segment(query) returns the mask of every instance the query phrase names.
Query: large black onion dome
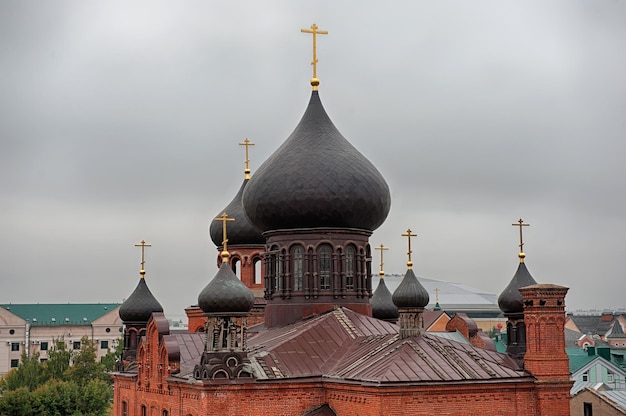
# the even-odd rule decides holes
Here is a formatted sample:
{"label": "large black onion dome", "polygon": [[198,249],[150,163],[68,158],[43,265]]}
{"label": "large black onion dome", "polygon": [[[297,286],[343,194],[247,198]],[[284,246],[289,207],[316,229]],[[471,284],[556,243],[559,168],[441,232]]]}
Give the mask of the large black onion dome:
{"label": "large black onion dome", "polygon": [[249,312],[252,308],[254,304],[254,296],[251,290],[244,285],[237,277],[232,270],[227,262],[223,262],[217,274],[207,285],[201,292],[198,297],[198,306],[206,313],[242,313]]}
{"label": "large black onion dome", "polygon": [[397,307],[392,300],[392,294],[386,286],[384,279],[379,279],[379,283],[369,303],[372,305],[372,317],[383,320],[396,320],[399,316],[399,312]]}
{"label": "large black onion dome", "polygon": [[428,305],[429,301],[429,295],[425,288],[421,284],[416,277],[412,269],[408,269],[401,283],[394,292],[392,296],[393,303],[399,308],[422,308]]}
{"label": "large black onion dome", "polygon": [[[265,244],[265,240],[254,226],[250,222],[244,213],[242,203],[242,196],[244,189],[250,179],[245,179],[234,198],[226,208],[216,215],[217,218],[225,211],[230,218],[236,219],[228,225],[228,245],[261,245]],[[216,246],[221,247],[223,239],[223,228],[221,222],[212,221],[209,230],[210,237]]]}
{"label": "large black onion dome", "polygon": [[519,289],[526,286],[533,285],[537,283],[531,275],[526,267],[525,263],[521,262],[520,263],[517,270],[511,281],[499,296],[498,300],[498,304],[501,310],[506,314],[510,314],[523,313],[523,300]]}
{"label": "large black onion dome", "polygon": [[301,120],[291,135],[261,166],[251,179],[243,194],[243,204],[246,215],[261,232],[280,229],[331,227],[373,230],[380,226],[387,217],[390,207],[390,193],[387,183],[372,163],[368,160],[341,135],[324,110],[317,91],[313,91],[309,104]]}
{"label": "large black onion dome", "polygon": [[140,322],[146,322],[150,319],[152,312],[163,312],[163,308],[151,292],[148,287],[144,278],[141,278],[137,286],[128,299],[126,299],[120,307],[119,312],[120,319],[125,323]]}

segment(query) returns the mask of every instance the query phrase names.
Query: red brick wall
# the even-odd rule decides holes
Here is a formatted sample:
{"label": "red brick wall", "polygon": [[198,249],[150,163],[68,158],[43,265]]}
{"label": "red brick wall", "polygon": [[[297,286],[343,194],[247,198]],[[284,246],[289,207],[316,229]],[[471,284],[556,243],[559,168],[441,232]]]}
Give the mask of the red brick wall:
{"label": "red brick wall", "polygon": [[568,288],[550,284],[538,284],[519,289],[524,301],[524,322],[526,326],[526,353],[524,357],[524,369],[537,378],[537,404],[540,415],[565,416],[570,416],[569,393],[572,383],[569,379],[569,360],[565,350],[565,341],[564,330],[566,317],[564,301]]}
{"label": "red brick wall", "polygon": [[[544,416],[556,414],[554,405],[546,412],[540,413],[537,407],[535,386],[532,380],[513,383],[470,383],[466,384],[383,387],[364,386],[323,381],[294,383],[276,381],[271,383],[259,382],[239,384],[209,384],[205,386],[200,382],[193,385],[182,383],[171,384],[161,390],[135,389],[134,383],[120,382],[119,375],[116,379],[116,398],[115,415],[121,415],[121,401],[126,400],[133,405],[131,414],[140,415],[141,404],[158,409],[159,415],[166,409],[171,416],[204,415],[231,416],[266,415],[296,416],[327,402],[340,416],[424,416],[436,415],[459,416],[471,415],[492,416]],[[564,402],[569,407],[569,399]]]}

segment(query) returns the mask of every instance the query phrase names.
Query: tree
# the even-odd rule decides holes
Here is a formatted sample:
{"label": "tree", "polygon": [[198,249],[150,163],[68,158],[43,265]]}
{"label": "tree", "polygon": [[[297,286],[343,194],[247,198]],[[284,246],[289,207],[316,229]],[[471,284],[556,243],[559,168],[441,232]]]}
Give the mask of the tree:
{"label": "tree", "polygon": [[109,414],[113,392],[110,385],[110,377],[101,363],[96,361],[96,348],[94,343],[85,336],[81,341],[81,349],[73,354],[67,350],[64,339],[55,340],[55,345],[49,352],[49,359],[44,363],[40,363],[38,353],[29,358],[23,355],[20,366],[9,373],[0,382],[0,415],[33,416],[57,416],[61,415],[76,416],[103,416]]}
{"label": "tree", "polygon": [[33,407],[32,399],[33,395],[25,386],[5,393],[0,398],[0,414],[8,416],[29,416],[38,414]]}
{"label": "tree", "polygon": [[117,343],[117,345],[114,351],[108,350],[106,355],[101,358],[101,362],[103,366],[105,371],[115,371],[117,361],[121,358],[124,346],[123,339],[124,338],[120,338]]}
{"label": "tree", "polygon": [[92,380],[83,386],[73,382],[68,382],[56,380],[52,380],[31,392],[24,387],[9,392],[0,398],[0,414],[4,416],[57,416],[61,415],[76,416],[102,416],[107,415],[110,409],[110,401],[112,397],[112,390],[106,382],[99,380]]}
{"label": "tree", "polygon": [[48,360],[45,362],[46,372],[48,379],[64,380],[64,375],[70,365],[71,353],[67,348],[64,338],[62,337],[53,341],[54,344],[48,353]]}
{"label": "tree", "polygon": [[23,387],[30,391],[34,390],[46,381],[46,378],[44,370],[39,361],[39,354],[34,354],[30,357],[26,356],[26,354],[22,352],[21,361],[18,367],[7,374],[0,382],[0,392],[12,391]]}
{"label": "tree", "polygon": [[85,336],[81,340],[81,346],[80,350],[72,355],[72,364],[65,372],[66,380],[75,382],[81,385],[86,384],[89,380],[97,379],[105,381],[109,381],[110,379],[109,375],[105,372],[104,366],[96,359],[97,356],[95,343]]}

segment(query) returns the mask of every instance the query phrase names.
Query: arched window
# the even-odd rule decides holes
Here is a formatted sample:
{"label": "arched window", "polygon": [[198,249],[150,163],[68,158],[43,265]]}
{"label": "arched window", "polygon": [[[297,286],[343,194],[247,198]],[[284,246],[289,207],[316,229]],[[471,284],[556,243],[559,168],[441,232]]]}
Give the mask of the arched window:
{"label": "arched window", "polygon": [[270,294],[278,292],[279,286],[280,262],[278,247],[273,245],[270,250],[266,254],[266,272],[265,276],[266,282],[266,292]]}
{"label": "arched window", "polygon": [[319,250],[319,256],[318,260],[319,262],[319,275],[320,289],[330,289],[331,263],[331,251],[330,247],[326,246],[322,246]]}
{"label": "arched window", "polygon": [[253,262],[254,283],[257,284],[261,284],[262,282],[262,276],[261,267],[262,265],[261,258],[257,256],[258,257],[254,257]]}
{"label": "arched window", "polygon": [[126,401],[122,401],[122,416],[128,416],[128,405]]}
{"label": "arched window", "polygon": [[231,266],[232,270],[239,279],[241,280],[241,262],[239,258],[237,257],[233,257],[231,261]]}
{"label": "arched window", "polygon": [[353,246],[347,246],[345,252],[345,267],[346,285],[346,289],[354,289],[355,262],[355,250]]}
{"label": "arched window", "polygon": [[301,246],[297,246],[292,249],[293,278],[294,280],[293,290],[298,291],[303,290],[303,249]]}
{"label": "arched window", "polygon": [[144,405],[142,405],[141,408],[141,416],[147,416],[147,407]]}

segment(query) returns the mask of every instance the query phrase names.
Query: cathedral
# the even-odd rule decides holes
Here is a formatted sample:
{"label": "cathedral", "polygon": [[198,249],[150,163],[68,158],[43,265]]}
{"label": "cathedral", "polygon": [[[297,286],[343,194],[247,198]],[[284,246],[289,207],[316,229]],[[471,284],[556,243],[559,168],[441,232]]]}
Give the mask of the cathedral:
{"label": "cathedral", "polygon": [[171,332],[162,307],[147,286],[143,266],[138,285],[118,311],[124,326],[124,350],[114,375],[114,414],[119,416],[352,415],[506,415],[569,416],[569,366],[564,344],[565,300],[567,288],[550,284],[537,284],[526,267],[521,240],[518,270],[498,300],[507,321],[508,345],[506,354],[438,335],[424,330],[424,314],[430,296],[416,277],[411,259],[411,229],[405,232],[409,247],[405,278],[392,294],[385,285],[382,267],[375,291],[372,282],[372,248],[368,238],[385,220],[391,207],[390,189],[380,172],[335,127],[320,100],[315,37],[324,33],[314,25],[302,31],[314,35],[312,93],[302,118],[282,145],[251,176],[247,152],[251,144],[246,138],[246,165],[244,181],[236,195],[211,222],[209,235],[218,250],[218,270],[187,310],[189,332]]}

